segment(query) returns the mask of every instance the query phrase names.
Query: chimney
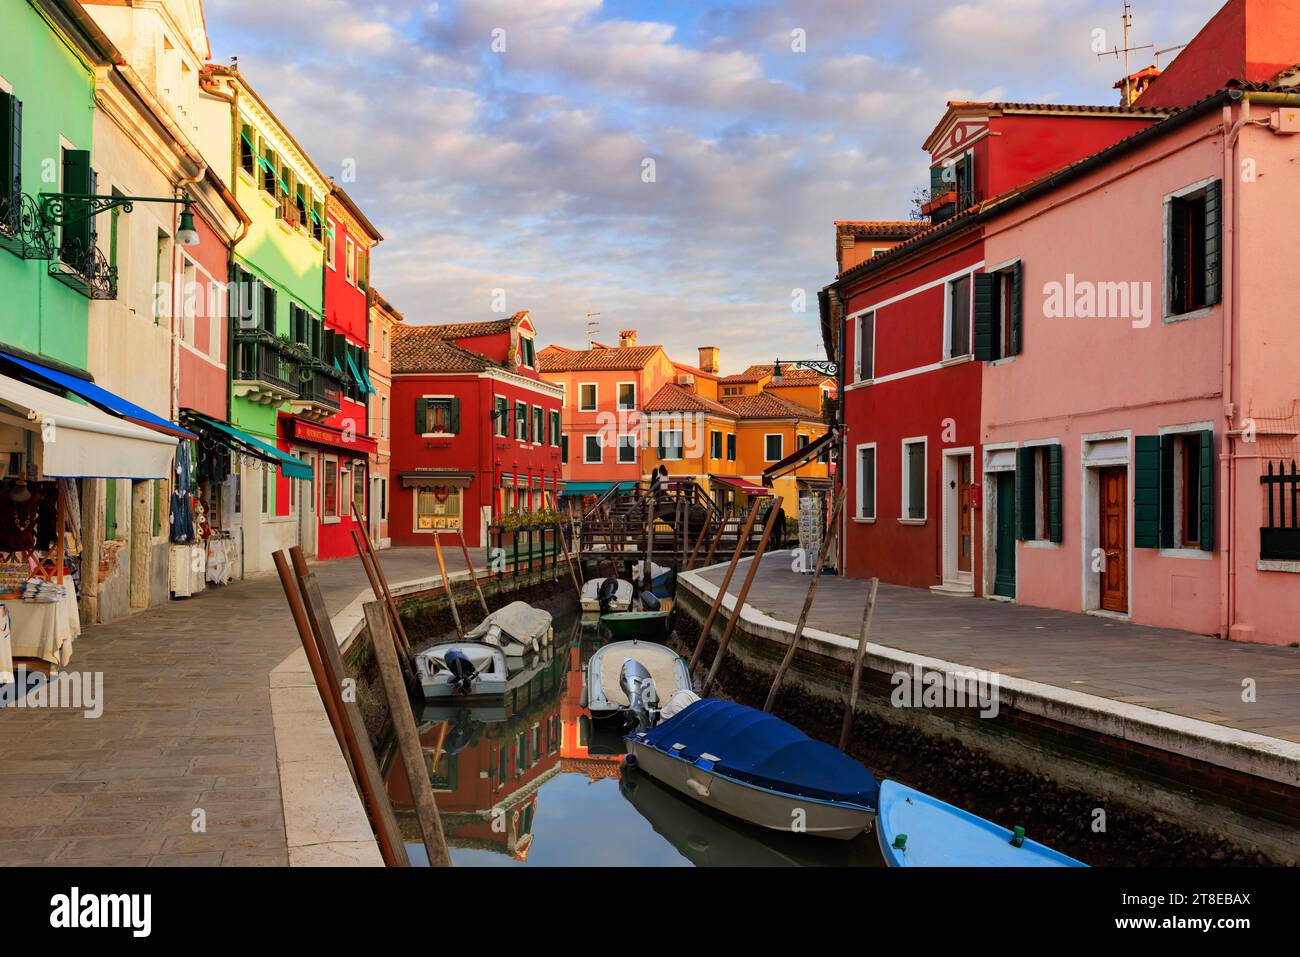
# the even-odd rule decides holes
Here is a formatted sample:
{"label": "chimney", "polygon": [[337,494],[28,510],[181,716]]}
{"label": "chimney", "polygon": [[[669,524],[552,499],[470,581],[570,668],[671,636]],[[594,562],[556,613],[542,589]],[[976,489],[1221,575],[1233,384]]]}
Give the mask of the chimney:
{"label": "chimney", "polygon": [[720,347],[712,346],[699,347],[699,367],[702,371],[713,374],[719,374],[720,361]]}
{"label": "chimney", "polygon": [[633,329],[631,330],[624,330],[619,332],[619,344],[620,348],[632,348],[636,346],[637,340],[637,331]]}

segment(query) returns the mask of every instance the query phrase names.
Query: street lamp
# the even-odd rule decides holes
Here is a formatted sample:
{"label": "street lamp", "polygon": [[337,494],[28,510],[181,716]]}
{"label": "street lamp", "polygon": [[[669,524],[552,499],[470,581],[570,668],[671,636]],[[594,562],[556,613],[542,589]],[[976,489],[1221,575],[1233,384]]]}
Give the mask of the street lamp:
{"label": "street lamp", "polygon": [[[823,374],[828,377],[835,377],[838,373],[838,366],[836,362],[827,360],[795,360],[786,362],[785,365],[797,368],[809,369]],[[772,383],[778,385],[782,384],[783,378],[782,361],[778,359],[774,362]]]}
{"label": "street lamp", "polygon": [[200,238],[195,226],[190,204],[186,202],[180,215],[179,226],[176,239],[181,246],[188,247],[199,246]]}
{"label": "street lamp", "polygon": [[41,193],[40,198],[41,224],[50,237],[46,248],[53,249],[58,245],[53,238],[54,231],[58,227],[87,221],[102,213],[119,208],[126,213],[130,213],[135,203],[157,203],[179,205],[183,206],[176,238],[177,243],[183,246],[192,247],[200,244],[200,238],[195,226],[191,207],[193,201],[187,194],[180,197],[138,197],[114,195],[109,196],[60,193]]}

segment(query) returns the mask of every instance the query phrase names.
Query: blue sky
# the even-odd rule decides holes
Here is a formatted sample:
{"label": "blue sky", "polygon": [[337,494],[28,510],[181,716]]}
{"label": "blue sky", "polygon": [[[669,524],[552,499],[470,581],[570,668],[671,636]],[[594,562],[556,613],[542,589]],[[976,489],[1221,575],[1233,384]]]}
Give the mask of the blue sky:
{"label": "blue sky", "polygon": [[[699,345],[719,345],[727,372],[761,360],[818,356],[816,291],[835,277],[833,220],[907,218],[912,193],[927,181],[922,142],[950,99],[998,99],[1111,104],[1122,66],[1092,53],[1093,30],[1104,29],[1112,46],[1120,41],[1122,0],[778,0],[745,2],[601,0],[206,0],[214,59],[239,58],[240,68],[329,175],[355,164],[356,181],[343,184],[387,237],[374,258],[374,284],[415,324],[490,319],[494,292],[504,289],[508,311],[530,309],[544,343],[584,344],[586,312],[600,312],[599,339],[612,342],[620,329],[636,328],[642,343],[663,343],[677,359],[692,360]],[[1189,40],[1222,0],[1136,0],[1134,42],[1168,47]],[[792,308],[796,289],[806,292],[806,312]],[[805,51],[791,49],[796,29],[807,39]],[[654,182],[644,181],[645,159],[654,159]],[[1149,53],[1138,53],[1132,68],[1149,64]],[[493,36],[504,37],[505,51],[493,52]]]}

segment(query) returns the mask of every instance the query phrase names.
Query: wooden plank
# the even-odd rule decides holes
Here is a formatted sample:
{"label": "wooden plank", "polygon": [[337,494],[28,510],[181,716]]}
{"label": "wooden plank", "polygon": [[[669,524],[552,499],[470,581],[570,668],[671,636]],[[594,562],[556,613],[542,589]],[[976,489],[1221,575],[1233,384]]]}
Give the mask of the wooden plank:
{"label": "wooden plank", "polygon": [[758,509],[756,502],[750,510],[744,525],[744,532],[739,539],[726,573],[701,631],[689,663],[690,670],[694,669],[702,653],[705,642],[713,624],[743,552],[743,547],[756,518]]}
{"label": "wooden plank", "polygon": [[[300,548],[295,547],[294,564],[302,567],[305,573],[296,575],[297,590],[301,593],[301,612],[308,629],[306,635],[300,631],[305,651],[311,643],[315,655],[308,651],[309,664],[315,658],[313,673],[322,699],[340,721],[336,733],[342,731],[342,749],[349,762],[374,828],[382,857],[386,865],[406,867],[410,864],[397,820],[384,785],[384,780],[368,737],[363,718],[354,697],[345,696],[342,691],[345,672],[337,641],[316,576],[306,569]],[[282,551],[273,556],[288,596],[294,584]]]}
{"label": "wooden plank", "polygon": [[466,635],[462,624],[450,579],[445,564],[437,531],[432,535],[436,560],[439,572],[448,601],[457,635],[462,641]]}
{"label": "wooden plank", "polygon": [[842,752],[847,746],[860,688],[861,671],[864,663],[870,628],[877,596],[879,581],[876,577],[869,581],[868,597],[863,616],[852,674],[850,690],[841,730],[839,748]]}
{"label": "wooden plank", "polygon": [[477,576],[462,530],[457,530],[459,543],[470,577],[475,587],[479,601],[485,617],[490,614],[483,590]]}
{"label": "wooden plank", "polygon": [[[702,695],[707,696],[719,671],[735,627],[739,620],[747,597],[772,534],[782,514],[777,502],[773,497],[769,509],[769,517],[766,523],[757,549],[719,644],[713,664],[703,684]],[[758,510],[756,504],[753,509],[755,514]]]}
{"label": "wooden plank", "polygon": [[430,865],[434,867],[450,867],[451,863],[440,816],[425,766],[417,728],[402,677],[397,654],[388,634],[389,625],[383,602],[367,602],[363,607],[394,729],[395,735],[415,807],[417,817]]}
{"label": "wooden plank", "polygon": [[793,660],[813,605],[816,592],[833,543],[836,537],[838,521],[846,496],[846,490],[841,489],[835,503],[821,547],[816,568],[806,594],[804,603],[793,638],[774,677],[763,708],[767,712],[771,711],[780,686]]}
{"label": "wooden plank", "polygon": [[[384,594],[374,567],[369,559],[369,554],[362,543],[362,537],[354,528],[352,535],[358,555],[371,585],[372,591],[377,600],[384,600]],[[414,681],[414,676],[410,659],[409,648],[399,644],[398,631],[393,631],[394,640],[404,672],[409,680]],[[393,604],[393,614],[396,615],[395,604]],[[400,627],[400,617],[398,623]],[[305,562],[303,567],[305,571]]]}

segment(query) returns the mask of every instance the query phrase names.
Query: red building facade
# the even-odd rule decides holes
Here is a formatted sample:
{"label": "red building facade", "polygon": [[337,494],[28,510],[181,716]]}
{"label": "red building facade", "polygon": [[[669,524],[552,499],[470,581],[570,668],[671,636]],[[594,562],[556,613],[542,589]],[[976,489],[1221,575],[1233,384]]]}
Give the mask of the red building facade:
{"label": "red building facade", "polygon": [[395,331],[392,358],[390,535],[394,544],[428,545],[433,534],[453,536],[462,531],[470,548],[486,544],[486,527],[507,514],[537,511],[549,504],[562,488],[561,459],[561,416],[563,389],[541,380],[536,370],[535,330],[527,311],[509,318],[490,322],[437,326],[399,326]]}
{"label": "red building facade", "polygon": [[[921,208],[929,220],[923,229],[843,270],[822,300],[832,350],[841,353],[844,434],[842,454],[849,497],[844,513],[842,566],[851,575],[958,594],[980,594],[984,579],[981,511],[987,491],[980,485],[982,360],[1012,361],[1020,347],[1021,274],[1016,263],[986,263],[981,212],[996,205],[996,198],[1140,130],[1166,115],[1166,110],[998,103],[952,103],[924,146],[931,155],[931,186]],[[843,266],[843,225],[837,226],[837,253]]]}
{"label": "red building facade", "polygon": [[303,536],[306,550],[321,558],[345,557],[353,553],[354,508],[364,523],[370,514],[370,459],[379,450],[376,438],[369,434],[371,402],[377,394],[369,374],[369,268],[371,251],[383,238],[343,189],[335,185],[326,202],[324,292],[324,355],[342,379],[342,388],[335,391],[331,382],[323,395],[305,386],[301,401],[291,403],[292,414],[280,414],[279,434],[298,455],[313,466],[309,508],[305,510]]}

